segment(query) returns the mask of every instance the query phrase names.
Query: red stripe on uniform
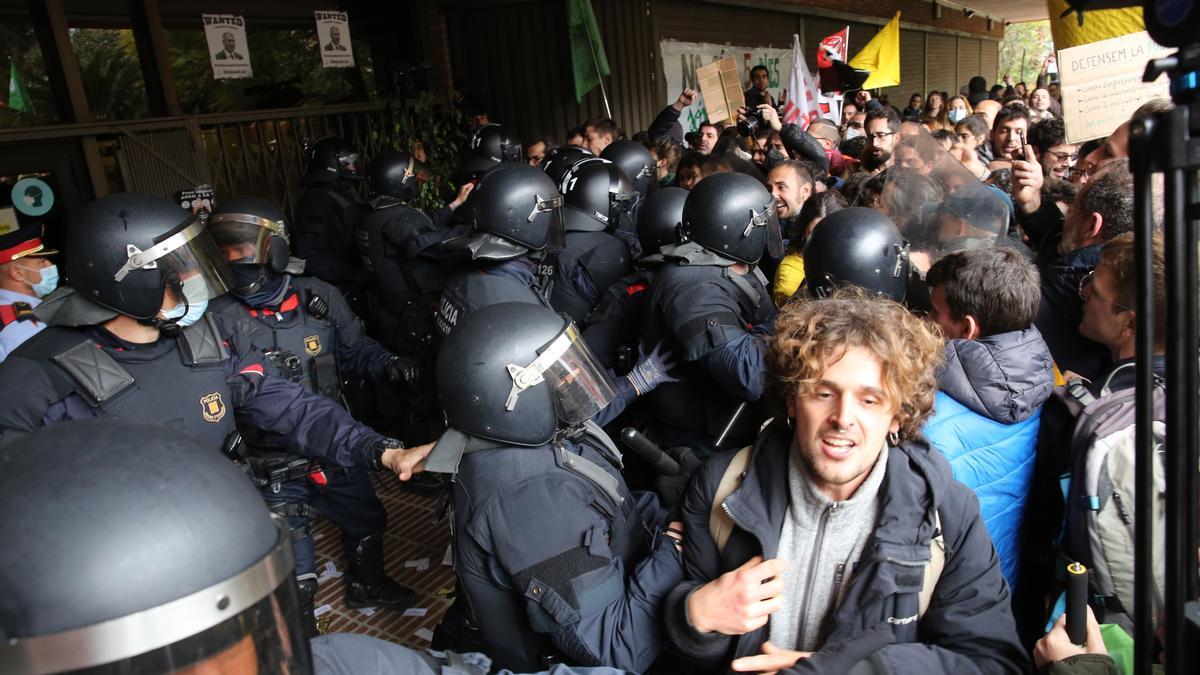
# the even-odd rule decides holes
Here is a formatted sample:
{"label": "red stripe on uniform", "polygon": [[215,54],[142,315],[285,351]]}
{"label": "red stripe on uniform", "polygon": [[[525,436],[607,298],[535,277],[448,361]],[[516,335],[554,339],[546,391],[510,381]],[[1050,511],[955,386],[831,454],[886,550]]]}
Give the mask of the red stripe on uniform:
{"label": "red stripe on uniform", "polygon": [[240,374],[256,374],[263,377],[265,373],[262,364],[253,364],[248,366],[247,366],[240,371]]}

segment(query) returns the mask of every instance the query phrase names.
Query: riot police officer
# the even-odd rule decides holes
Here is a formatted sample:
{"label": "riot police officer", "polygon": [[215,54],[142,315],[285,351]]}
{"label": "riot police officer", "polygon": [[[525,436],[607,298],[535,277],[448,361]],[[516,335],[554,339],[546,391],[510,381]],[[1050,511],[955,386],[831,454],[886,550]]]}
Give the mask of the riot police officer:
{"label": "riot police officer", "polygon": [[555,272],[554,285],[550,300],[553,307],[570,315],[578,324],[582,324],[607,288],[632,270],[632,263],[639,253],[636,241],[634,218],[640,197],[629,178],[616,164],[600,158],[589,158],[576,163],[567,173],[560,186],[564,204],[565,245],[554,258]]}
{"label": "riot police officer", "polygon": [[[433,335],[432,318],[451,263],[440,245],[448,239],[465,234],[466,227],[447,227],[430,220],[424,213],[407,205],[416,195],[415,160],[407,153],[387,150],[371,161],[368,167],[368,184],[373,196],[361,221],[357,234],[358,253],[368,274],[376,322],[385,342],[393,351],[423,358],[429,353]],[[447,210],[458,206],[454,203]]]}
{"label": "riot police officer", "polygon": [[537,168],[519,164],[509,164],[498,167],[484,175],[461,209],[467,213],[463,217],[470,229],[466,235],[446,242],[445,246],[452,251],[459,251],[473,262],[452,276],[444,286],[435,319],[435,327],[441,339],[449,335],[458,321],[465,315],[482,307],[503,302],[523,302],[548,306],[553,266],[546,262],[546,257],[562,239],[562,198],[549,178]]}
{"label": "riot police officer", "polygon": [[760,420],[753,404],[760,399],[764,389],[766,336],[771,331],[776,313],[765,278],[755,266],[766,250],[777,258],[783,250],[773,199],[762,184],[745,174],[727,173],[708,176],[689,192],[683,208],[679,245],[668,254],[668,262],[662,266],[651,290],[651,311],[642,343],[648,346],[666,340],[685,363],[681,383],[663,385],[652,396],[662,441],[669,446],[689,446],[702,456],[712,453],[721,439],[725,448],[752,438]]}
{"label": "riot police officer", "polygon": [[[233,272],[235,287],[212,303],[210,312],[242,341],[256,346],[270,375],[298,383],[307,390],[338,400],[342,398],[342,376],[349,374],[376,383],[391,382],[412,386],[419,374],[415,359],[394,355],[364,333],[362,324],[334,286],[318,279],[286,275],[288,233],[283,214],[266,200],[242,197],[223,201],[210,216],[209,230]],[[317,590],[314,543],[310,531],[314,508],[340,528],[347,562],[346,604],[351,607],[408,608],[416,594],[389,579],[383,571],[383,532],[388,516],[375,494],[366,467],[324,466],[293,454],[287,437],[239,424],[244,448],[240,451],[271,510],[288,518],[296,557],[295,571],[304,606],[311,609]]]}
{"label": "riot police officer", "polygon": [[611,666],[642,673],[654,659],[662,642],[659,602],[683,574],[677,545],[664,532],[666,514],[654,494],[629,492],[621,475],[621,458],[609,436],[589,420],[614,397],[613,383],[596,363],[573,324],[548,309],[527,302],[491,305],[462,318],[439,352],[437,371],[438,392],[450,427],[427,458],[426,470],[456,473],[452,494],[455,568],[471,631],[459,637],[490,655],[497,666],[527,671],[542,669],[555,662]]}
{"label": "riot police officer", "polygon": [[650,152],[643,144],[630,140],[618,140],[608,145],[601,153],[600,157],[614,163],[624,171],[632,182],[636,190],[643,199],[648,196],[652,188],[657,186],[656,163]]}
{"label": "riot police officer", "polygon": [[489,123],[481,126],[473,133],[468,145],[463,154],[458,169],[456,182],[460,184],[478,180],[487,172],[501,164],[522,162],[523,152],[521,142],[511,135],[499,123]]}
{"label": "riot police officer", "polygon": [[584,336],[589,346],[605,366],[620,373],[628,370],[632,356],[637,354],[641,328],[648,316],[649,291],[658,270],[666,260],[665,254],[673,250],[676,244],[684,205],[688,191],[676,186],[655,191],[640,206],[637,213],[637,236],[643,255],[634,263],[637,269],[609,287],[603,294],[596,308],[588,316],[585,322]]}
{"label": "riot police officer", "polygon": [[806,277],[794,297],[825,297],[841,284],[852,284],[903,303],[908,292],[910,272],[909,246],[894,223],[886,216],[872,209],[861,207],[852,207],[832,214],[821,220],[813,230],[803,250]]}
{"label": "riot police officer", "polygon": [[422,452],[400,450],[399,444],[359,424],[329,398],[310,394],[293,382],[266,374],[263,364],[237,336],[223,334],[215,320],[204,313],[208,303],[234,285],[231,272],[201,220],[169,201],[147,195],[124,193],[102,198],[82,209],[68,232],[65,263],[72,285],[58,289],[34,311],[49,327],[17,349],[0,367],[0,444],[29,431],[70,420],[100,417],[155,423],[215,450],[222,448],[235,432],[234,415],[263,430],[286,436],[295,452],[341,466],[399,469]]}
{"label": "riot police officer", "polygon": [[592,153],[584,148],[576,146],[559,146],[550,151],[546,156],[540,167],[551,179],[556,186],[561,185],[568,171],[576,164],[585,159],[596,157]]}
{"label": "riot police officer", "polygon": [[361,179],[360,168],[361,154],[347,140],[334,137],[325,137],[315,142],[309,150],[309,163],[307,171],[301,180],[304,190],[295,206],[296,219],[294,253],[306,261],[305,272],[336,285],[344,291],[353,291],[362,281],[354,240],[354,234],[360,214],[360,204],[355,192],[355,182]]}

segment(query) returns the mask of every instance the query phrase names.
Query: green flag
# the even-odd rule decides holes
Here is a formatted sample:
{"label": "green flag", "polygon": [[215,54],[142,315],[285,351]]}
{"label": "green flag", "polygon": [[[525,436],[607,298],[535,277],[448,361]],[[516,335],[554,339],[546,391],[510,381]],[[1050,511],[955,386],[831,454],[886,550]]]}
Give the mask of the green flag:
{"label": "green flag", "polygon": [[567,0],[567,9],[570,46],[577,102],[581,102],[583,96],[600,83],[600,77],[610,75],[610,70],[590,0]]}
{"label": "green flag", "polygon": [[33,103],[20,79],[19,74],[15,66],[15,62],[10,62],[10,76],[8,106],[16,111],[34,113]]}

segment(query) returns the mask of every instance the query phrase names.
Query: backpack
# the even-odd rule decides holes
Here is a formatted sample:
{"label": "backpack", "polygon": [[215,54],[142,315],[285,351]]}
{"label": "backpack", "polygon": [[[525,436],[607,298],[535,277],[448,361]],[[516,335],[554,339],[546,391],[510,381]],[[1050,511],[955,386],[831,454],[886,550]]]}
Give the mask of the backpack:
{"label": "backpack", "polygon": [[[723,506],[723,502],[740,484],[745,475],[750,460],[752,446],[746,446],[736,453],[719,481],[710,509],[709,529],[719,554],[723,551],[735,525],[732,519]],[[939,513],[935,509],[935,535],[930,542],[930,563],[925,566],[923,585],[919,597],[918,617],[923,616],[928,608],[945,563],[945,545]]]}
{"label": "backpack", "polygon": [[[1071,472],[1067,496],[1063,551],[1067,557],[1086,566],[1088,570],[1090,600],[1100,623],[1116,623],[1133,635],[1135,528],[1135,388],[1109,391],[1106,383],[1099,397],[1093,395],[1081,381],[1075,380],[1056,388],[1055,394],[1077,418],[1071,442]],[[1154,391],[1153,433],[1156,461],[1153,467],[1153,556],[1152,613],[1155,623],[1163,604],[1165,570],[1163,565],[1165,526],[1165,482],[1163,456],[1165,429],[1165,386],[1157,380]]]}

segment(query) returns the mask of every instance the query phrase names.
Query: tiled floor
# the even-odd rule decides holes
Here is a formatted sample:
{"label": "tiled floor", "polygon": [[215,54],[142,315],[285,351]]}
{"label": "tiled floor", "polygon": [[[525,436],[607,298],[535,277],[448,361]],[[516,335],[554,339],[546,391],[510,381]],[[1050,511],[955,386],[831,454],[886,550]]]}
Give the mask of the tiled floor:
{"label": "tiled floor", "polygon": [[[404,585],[416,590],[419,595],[415,607],[427,610],[424,617],[406,616],[399,610],[380,610],[369,616],[362,610],[348,609],[343,602],[344,577],[330,577],[321,580],[316,602],[319,628],[323,633],[340,632],[361,633],[420,649],[427,647],[431,633],[450,604],[447,596],[454,589],[454,575],[451,567],[442,564],[449,542],[448,517],[435,524],[431,520],[438,500],[402,492],[394,476],[381,474],[376,479],[376,491],[388,512],[389,522],[385,535],[385,565],[389,576]],[[329,521],[319,519],[315,528],[318,575],[331,561],[340,573],[345,571],[339,532]],[[423,559],[429,566],[422,571],[412,565]]]}

